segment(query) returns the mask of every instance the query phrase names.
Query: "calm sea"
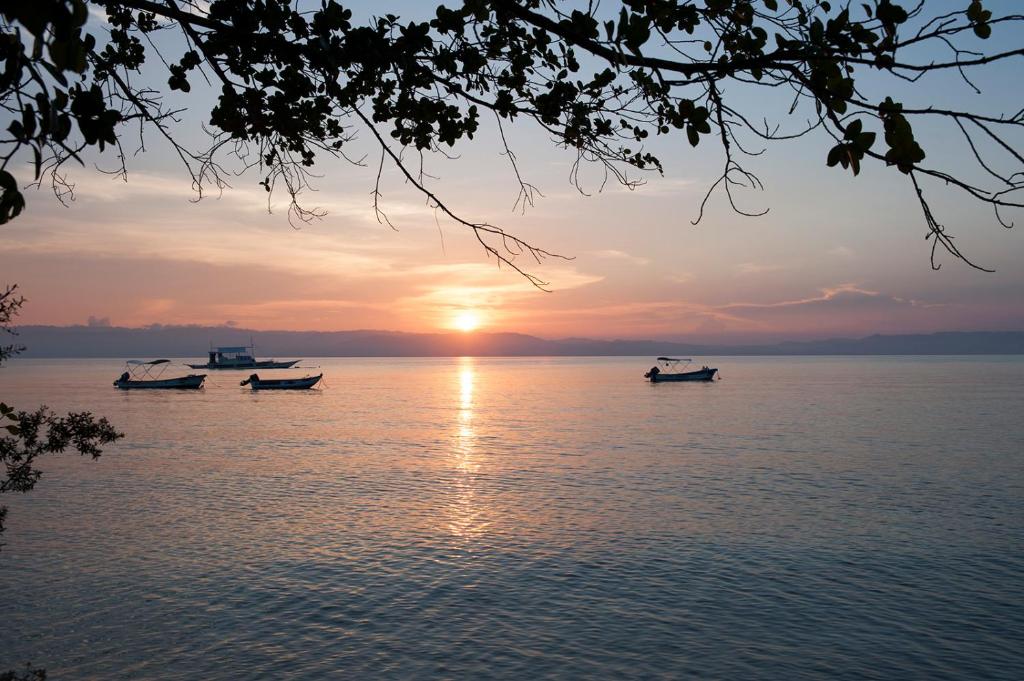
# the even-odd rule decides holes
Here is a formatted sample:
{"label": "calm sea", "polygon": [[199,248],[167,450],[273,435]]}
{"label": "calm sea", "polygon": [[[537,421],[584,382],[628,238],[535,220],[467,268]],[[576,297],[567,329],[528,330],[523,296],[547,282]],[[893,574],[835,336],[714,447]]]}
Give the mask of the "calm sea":
{"label": "calm sea", "polygon": [[1024,358],[716,358],[723,380],[710,384],[650,385],[640,378],[651,362],[641,358],[320,360],[328,385],[310,393],[253,393],[237,385],[247,372],[212,372],[207,389],[194,393],[117,391],[110,386],[122,367],[112,360],[14,361],[0,371],[0,398],[24,408],[44,402],[59,410],[86,409],[107,416],[128,435],[96,461],[53,456],[36,491],[0,497],[11,508],[0,561],[0,671],[30,662],[47,668],[52,679],[456,678],[1017,679],[1024,677]]}

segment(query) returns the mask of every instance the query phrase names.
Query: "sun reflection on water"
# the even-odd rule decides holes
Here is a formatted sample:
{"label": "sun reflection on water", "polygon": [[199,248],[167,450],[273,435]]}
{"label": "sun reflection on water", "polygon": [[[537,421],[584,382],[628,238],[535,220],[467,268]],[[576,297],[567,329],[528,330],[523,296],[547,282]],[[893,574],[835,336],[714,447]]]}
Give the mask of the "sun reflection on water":
{"label": "sun reflection on water", "polygon": [[474,472],[478,469],[478,464],[474,458],[475,436],[473,425],[473,412],[474,370],[472,358],[462,358],[458,374],[459,378],[460,398],[458,416],[458,426],[455,453],[458,468],[463,471]]}
{"label": "sun reflection on water", "polygon": [[459,404],[452,453],[454,467],[451,502],[447,505],[450,516],[449,529],[454,536],[464,539],[470,539],[482,535],[490,523],[486,518],[486,509],[479,503],[476,477],[480,470],[479,454],[477,450],[477,436],[474,426],[474,387],[476,375],[473,358],[466,357],[461,359],[458,370]]}

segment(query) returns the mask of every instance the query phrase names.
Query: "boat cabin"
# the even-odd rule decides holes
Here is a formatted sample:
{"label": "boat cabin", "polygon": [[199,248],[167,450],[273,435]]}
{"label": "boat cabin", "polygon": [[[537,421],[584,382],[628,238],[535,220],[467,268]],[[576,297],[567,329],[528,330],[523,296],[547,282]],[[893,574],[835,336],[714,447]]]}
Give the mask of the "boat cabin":
{"label": "boat cabin", "polygon": [[220,365],[225,366],[240,365],[248,365],[256,362],[252,348],[246,346],[229,346],[225,347],[218,347],[209,351],[209,361],[211,365]]}

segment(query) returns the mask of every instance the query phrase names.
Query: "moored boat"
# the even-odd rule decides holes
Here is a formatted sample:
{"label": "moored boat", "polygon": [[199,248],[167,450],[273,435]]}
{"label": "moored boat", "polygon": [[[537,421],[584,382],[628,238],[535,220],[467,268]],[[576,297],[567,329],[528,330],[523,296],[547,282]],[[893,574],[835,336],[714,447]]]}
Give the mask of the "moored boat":
{"label": "moored boat", "polygon": [[693,359],[661,357],[656,359],[661,366],[656,365],[644,374],[644,378],[649,379],[651,383],[664,382],[682,382],[713,381],[719,369],[705,366],[698,370],[686,371]]}
{"label": "moored boat", "polygon": [[208,362],[204,364],[188,364],[191,369],[283,369],[292,367],[301,360],[278,361],[274,360],[256,360],[254,345],[248,346],[229,346],[213,348],[208,352]]}
{"label": "moored boat", "polygon": [[241,386],[250,385],[253,390],[303,390],[312,388],[322,379],[323,373],[313,376],[308,376],[300,378],[282,379],[261,379],[257,374],[253,374],[247,379],[240,382]]}
{"label": "moored boat", "polygon": [[117,379],[113,383],[114,387],[121,389],[198,389],[203,386],[206,374],[190,374],[186,376],[167,378],[161,378],[170,362],[167,358],[147,361],[137,360],[130,360],[126,362],[126,371]]}

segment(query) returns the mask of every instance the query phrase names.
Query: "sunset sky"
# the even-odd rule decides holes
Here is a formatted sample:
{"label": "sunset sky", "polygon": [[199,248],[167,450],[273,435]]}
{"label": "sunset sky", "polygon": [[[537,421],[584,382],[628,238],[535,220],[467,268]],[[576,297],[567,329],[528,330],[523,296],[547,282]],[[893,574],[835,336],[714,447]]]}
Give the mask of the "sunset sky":
{"label": "sunset sky", "polygon": [[[720,149],[706,139],[696,150],[677,137],[653,145],[667,171],[633,192],[610,183],[601,193],[598,168],[585,169],[587,197],[568,182],[573,154],[553,148],[546,136],[526,121],[505,128],[525,179],[545,193],[524,215],[512,210],[518,191],[492,119],[486,118],[476,141],[456,147],[460,159],[427,158],[427,171],[439,178],[431,186],[461,215],[498,224],[536,245],[574,258],[522,264],[549,283],[553,292],[540,292],[514,272],[496,268],[466,229],[439,216],[391,170],[384,171],[383,204],[397,230],[376,222],[371,195],[379,152],[364,132],[354,144],[349,156],[368,155],[368,168],[322,158],[316,188],[305,201],[329,212],[323,220],[294,229],[287,222],[284,197],[278,195],[271,215],[256,173],[235,177],[232,189],[196,202],[187,176],[155,134],[147,137],[147,153],[129,159],[129,183],[84,168],[70,168],[78,198],[65,209],[46,191],[29,191],[26,214],[3,228],[1,283],[19,283],[27,300],[19,324],[155,324],[231,324],[254,329],[430,331],[460,329],[525,332],[545,337],[649,338],[739,341],[952,330],[1024,330],[1024,230],[999,227],[989,210],[935,183],[925,186],[934,209],[968,255],[997,272],[989,275],[940,255],[941,271],[930,269],[924,222],[906,177],[871,162],[858,178],[824,165],[829,142],[818,136],[775,145],[745,165],[766,183],[764,193],[740,192],[742,206],[771,211],[760,219],[737,216],[718,193],[699,226],[689,224],[722,162]],[[919,94],[941,102],[1012,112],[1024,107],[1020,89],[1004,87],[1018,78],[1019,60],[977,73],[980,96],[959,79],[932,77]],[[921,130],[930,159],[967,168],[970,151],[948,128]],[[756,118],[761,117],[762,95],[736,91],[737,100]],[[182,134],[195,141],[200,115],[183,121]],[[200,110],[209,97],[196,89],[187,101]],[[103,169],[115,165],[109,155],[90,159]]]}

